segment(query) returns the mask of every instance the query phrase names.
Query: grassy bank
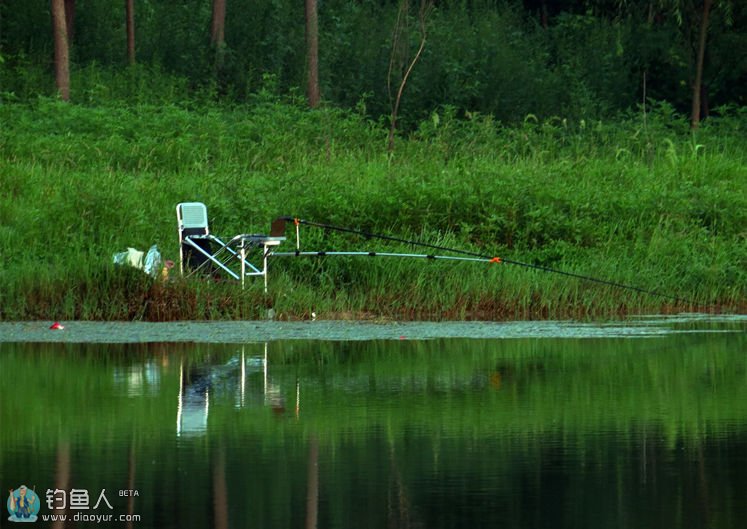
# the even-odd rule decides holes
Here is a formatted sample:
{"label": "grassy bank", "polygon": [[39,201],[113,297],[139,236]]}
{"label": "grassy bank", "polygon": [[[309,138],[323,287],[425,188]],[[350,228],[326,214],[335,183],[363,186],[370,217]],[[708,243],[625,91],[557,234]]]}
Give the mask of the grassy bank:
{"label": "grassy bank", "polygon": [[[42,98],[31,105],[0,105],[0,249],[0,319],[150,319],[259,318],[272,306],[280,318],[365,316],[403,318],[506,318],[612,316],[623,313],[692,310],[744,311],[747,306],[747,115],[738,109],[708,120],[695,135],[688,130],[687,122],[662,105],[647,115],[622,116],[613,123],[526,120],[522,127],[506,128],[482,115],[457,120],[447,108],[398,141],[394,155],[385,153],[386,128],[355,114],[332,109],[309,112],[298,103],[260,95],[250,107],[146,105],[76,106]],[[152,282],[141,273],[111,265],[112,254],[131,246],[144,250],[156,243],[166,258],[178,258],[174,207],[179,201],[206,202],[213,229],[219,234],[267,232],[274,217],[287,215],[407,237],[602,278],[690,300],[692,304],[507,265],[343,258],[274,260],[268,297],[256,281],[243,293],[235,284],[179,280]],[[324,232],[303,232],[308,249],[411,250]]]}

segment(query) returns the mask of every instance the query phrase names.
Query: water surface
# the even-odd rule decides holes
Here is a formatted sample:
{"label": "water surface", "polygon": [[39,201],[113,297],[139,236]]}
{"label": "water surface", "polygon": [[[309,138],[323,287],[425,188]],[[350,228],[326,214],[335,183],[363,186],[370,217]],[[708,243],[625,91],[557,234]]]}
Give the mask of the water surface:
{"label": "water surface", "polygon": [[[362,527],[671,528],[742,528],[747,516],[747,330],[744,319],[688,318],[604,324],[540,323],[443,327],[441,338],[431,325],[337,325],[336,340],[306,339],[303,335],[317,324],[250,323],[213,329],[204,324],[152,328],[68,323],[62,334],[33,323],[0,325],[0,483],[7,490],[25,484],[40,494],[41,514],[75,516],[81,509],[49,509],[45,491],[88,491],[91,514],[139,517],[134,523],[116,520],[105,526],[133,527],[340,528]],[[22,327],[45,340],[10,340],[10,325]],[[258,340],[224,340],[250,330]],[[84,331],[96,336],[86,342],[69,338]],[[276,325],[286,329],[288,339],[275,339]],[[207,334],[225,341],[186,340]],[[102,490],[109,502],[92,509]],[[103,526],[92,521],[55,527]],[[184,339],[159,341],[165,331]],[[109,344],[101,338],[116,327]],[[135,497],[119,495],[124,490],[138,491]],[[473,333],[458,338],[455,329]]]}

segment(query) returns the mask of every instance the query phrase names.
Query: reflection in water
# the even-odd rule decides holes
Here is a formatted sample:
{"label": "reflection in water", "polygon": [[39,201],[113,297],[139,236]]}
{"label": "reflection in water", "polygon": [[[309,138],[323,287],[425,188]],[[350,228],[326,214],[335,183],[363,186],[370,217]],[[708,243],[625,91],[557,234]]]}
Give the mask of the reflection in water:
{"label": "reflection in water", "polygon": [[213,527],[216,529],[227,529],[229,525],[228,487],[227,486],[225,456],[225,450],[222,446],[214,457],[213,468],[213,495],[214,523]]}
{"label": "reflection in water", "polygon": [[[130,442],[128,464],[128,471],[127,490],[132,491],[136,490],[136,453],[135,448],[136,444],[134,438]],[[130,517],[126,522],[127,529],[132,529],[134,520],[133,516],[135,513],[135,495],[129,495],[127,499],[127,513]]]}
{"label": "reflection in water", "polygon": [[387,491],[387,497],[388,527],[398,528],[423,527],[418,517],[416,507],[412,505],[411,496],[404,482],[397,459],[396,448],[391,444],[389,448],[390,473],[389,485]]}
{"label": "reflection in water", "polygon": [[[53,495],[58,498],[58,491],[64,491],[63,496],[66,498],[67,493],[70,489],[71,462],[71,456],[70,441],[64,440],[59,442],[56,453],[55,488]],[[55,502],[55,506],[62,506],[61,510],[56,510],[54,514],[69,514],[67,501],[60,503]],[[65,525],[65,521],[57,519],[51,523],[52,529],[62,529]]]}
{"label": "reflection in water", "polygon": [[[389,527],[465,528],[486,527],[577,529],[607,527],[698,529],[733,529],[747,518],[747,364],[747,335],[741,333],[690,335],[631,340],[437,340],[425,342],[324,342],[227,345],[91,346],[0,346],[0,395],[24,395],[23,410],[14,399],[0,399],[0,477],[7,487],[27,482],[42,488],[139,489],[138,498],[114,498],[114,512],[143,515],[142,527],[184,528]],[[304,411],[299,412],[303,385]]]}
{"label": "reflection in water", "polygon": [[319,481],[319,443],[316,435],[312,434],[309,440],[308,472],[307,481],[306,518],[305,529],[317,529],[318,511]]}
{"label": "reflection in water", "polygon": [[129,397],[138,397],[146,395],[156,395],[160,390],[160,382],[161,368],[155,359],[151,359],[144,362],[134,364],[127,366],[118,366],[114,368],[114,379],[117,384],[124,388],[125,394]]}
{"label": "reflection in water", "polygon": [[209,399],[210,381],[209,374],[197,369],[190,370],[185,374],[183,361],[180,365],[178,402],[177,411],[177,436],[184,434],[202,434],[206,431],[209,411]]}
{"label": "reflection in water", "polygon": [[[275,415],[281,416],[286,412],[285,397],[279,385],[272,382],[269,376],[268,345],[265,341],[263,356],[246,356],[246,346],[242,346],[240,353],[233,355],[221,364],[203,363],[193,363],[186,367],[184,358],[180,360],[176,428],[177,436],[186,435],[204,435],[208,428],[208,418],[210,410],[210,395],[212,390],[217,389],[223,390],[235,386],[236,401],[235,407],[240,409],[247,406],[263,404],[271,409]],[[296,381],[295,412],[297,418],[300,410],[300,383]],[[253,373],[262,373],[262,386],[252,385],[249,380]],[[138,367],[132,367],[132,371],[140,372]]]}
{"label": "reflection in water", "polygon": [[[242,408],[248,405],[254,405],[258,403],[256,398],[257,394],[255,385],[253,383],[248,389],[249,379],[255,374],[261,372],[263,376],[262,391],[262,396],[267,393],[268,376],[267,371],[268,362],[267,358],[268,350],[268,344],[264,343],[264,352],[262,356],[246,356],[246,345],[242,345],[239,361],[240,371],[240,378],[238,386],[236,407]],[[232,358],[228,363],[229,366],[233,364],[234,360]]]}

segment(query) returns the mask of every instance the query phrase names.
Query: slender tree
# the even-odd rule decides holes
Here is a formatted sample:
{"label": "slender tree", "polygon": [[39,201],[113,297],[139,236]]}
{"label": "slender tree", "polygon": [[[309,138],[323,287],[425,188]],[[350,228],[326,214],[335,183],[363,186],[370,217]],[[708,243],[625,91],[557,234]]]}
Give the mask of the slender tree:
{"label": "slender tree", "polygon": [[65,16],[67,33],[68,41],[68,46],[74,41],[75,26],[76,0],[65,0],[64,4],[65,8]]}
{"label": "slender tree", "polygon": [[310,108],[316,108],[320,102],[319,71],[318,65],[319,61],[318,36],[318,23],[317,0],[305,0],[306,29],[307,61],[308,76],[307,81],[307,95]]}
{"label": "slender tree", "polygon": [[226,7],[226,0],[213,0],[212,5],[211,34],[211,44],[214,54],[213,71],[216,80],[220,81],[221,75],[221,71],[223,70],[225,50],[225,29]]}
{"label": "slender tree", "polygon": [[[732,9],[732,0],[647,0],[639,2],[635,0],[617,0],[618,7],[621,12],[626,9],[640,9],[645,8],[648,12],[649,23],[653,22],[655,9],[671,13],[683,29],[686,39],[693,44],[694,50],[692,78],[691,117],[691,128],[697,128],[703,116],[703,110],[707,111],[707,94],[704,86],[703,77],[710,21],[713,12],[718,6],[722,10],[726,21],[729,22]],[[587,0],[592,5],[603,3],[598,0]],[[697,42],[693,42],[695,38],[697,32]]]}
{"label": "slender tree", "polygon": [[[392,38],[392,46],[387,81],[387,85],[391,104],[390,127],[388,138],[388,152],[394,152],[394,139],[401,100],[405,87],[415,65],[420,58],[425,47],[427,35],[427,24],[429,15],[433,8],[433,0],[421,0],[418,16],[419,40],[419,46],[414,56],[408,62],[407,57],[410,48],[407,42],[409,35],[408,25],[410,0],[400,0],[400,4]],[[396,95],[392,96],[392,78],[397,70],[401,74]]]}
{"label": "slender tree", "polygon": [[70,97],[69,56],[67,25],[64,0],[51,0],[51,8],[53,25],[54,41],[54,60],[56,85],[61,98],[65,101],[69,101]]}
{"label": "slender tree", "polygon": [[211,38],[211,44],[219,49],[225,42],[225,28],[226,6],[226,0],[213,0],[212,7]]}
{"label": "slender tree", "polygon": [[691,114],[691,128],[698,128],[701,119],[701,115],[703,87],[703,69],[710,14],[713,0],[704,0],[703,10],[701,16],[698,47],[697,53],[695,79],[693,85],[692,107]]}
{"label": "slender tree", "polygon": [[[692,36],[695,32],[695,26],[697,26],[697,41],[694,45],[695,51],[692,87],[691,128],[697,128],[701,120],[703,110],[707,108],[707,94],[704,88],[703,76],[709,29],[712,14],[716,7],[720,7],[728,23],[732,6],[731,0],[677,0],[659,0],[659,6],[672,12],[680,25],[685,27],[685,35]],[[687,40],[694,41],[694,37]]]}
{"label": "slender tree", "polygon": [[135,32],[134,9],[134,0],[125,0],[126,20],[127,44],[127,56],[129,65],[134,65],[136,61],[135,56]]}

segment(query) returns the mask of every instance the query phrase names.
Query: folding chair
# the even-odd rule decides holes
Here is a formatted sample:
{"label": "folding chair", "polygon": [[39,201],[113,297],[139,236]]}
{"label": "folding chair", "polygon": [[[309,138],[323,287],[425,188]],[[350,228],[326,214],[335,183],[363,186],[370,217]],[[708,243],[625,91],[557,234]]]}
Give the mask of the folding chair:
{"label": "folding chair", "polygon": [[[285,237],[254,234],[238,234],[226,242],[209,232],[207,209],[202,202],[186,202],[177,204],[176,209],[180,250],[180,272],[183,277],[202,272],[223,273],[236,280],[240,280],[243,288],[246,276],[264,276],[265,293],[267,289],[267,262],[275,247],[285,240]],[[261,265],[252,263],[248,257],[249,252],[254,248],[261,248]]]}

